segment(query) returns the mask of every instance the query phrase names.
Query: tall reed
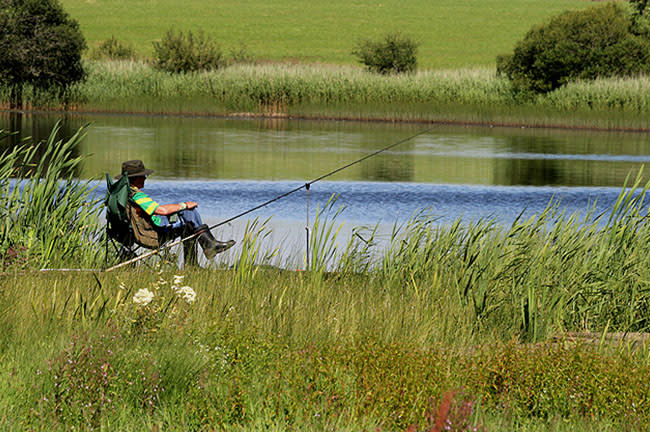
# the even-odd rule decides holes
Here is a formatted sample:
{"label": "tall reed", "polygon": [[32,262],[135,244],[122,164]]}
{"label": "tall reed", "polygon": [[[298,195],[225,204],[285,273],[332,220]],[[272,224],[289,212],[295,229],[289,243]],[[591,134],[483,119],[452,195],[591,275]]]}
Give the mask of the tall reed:
{"label": "tall reed", "polygon": [[[64,95],[70,106],[82,110],[102,110],[126,112],[216,114],[250,113],[307,115],[341,118],[364,118],[427,121],[468,121],[490,123],[549,125],[648,128],[644,117],[650,108],[647,98],[648,77],[600,79],[595,81],[572,83],[546,95],[525,98],[514,91],[509,81],[490,68],[421,71],[415,74],[386,76],[374,74],[349,66],[267,64],[236,64],[216,71],[181,74],[172,74],[155,70],[145,62],[127,61],[87,61],[88,79],[74,86]],[[65,100],[46,92],[36,92],[27,88],[25,94],[27,106],[36,107],[59,107]],[[7,90],[0,87],[0,100],[7,100]]]}
{"label": "tall reed", "polygon": [[85,128],[81,128],[69,140],[59,139],[60,124],[56,124],[46,142],[34,143],[27,139],[24,143],[6,151],[0,157],[0,213],[2,220],[0,227],[0,248],[4,265],[27,263],[38,267],[71,263],[79,264],[96,262],[101,249],[99,245],[100,229],[99,217],[101,209],[98,199],[94,198],[94,189],[89,182],[75,178],[75,174],[83,160],[83,156],[75,156],[75,149],[84,136]]}

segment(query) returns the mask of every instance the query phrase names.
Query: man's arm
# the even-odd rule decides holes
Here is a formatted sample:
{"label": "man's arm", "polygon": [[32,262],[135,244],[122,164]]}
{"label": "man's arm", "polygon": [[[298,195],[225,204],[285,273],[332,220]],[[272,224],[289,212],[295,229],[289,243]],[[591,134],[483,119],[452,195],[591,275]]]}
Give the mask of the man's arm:
{"label": "man's arm", "polygon": [[153,213],[158,215],[167,216],[176,213],[185,209],[193,209],[198,206],[197,202],[189,201],[177,204],[167,204],[158,206]]}

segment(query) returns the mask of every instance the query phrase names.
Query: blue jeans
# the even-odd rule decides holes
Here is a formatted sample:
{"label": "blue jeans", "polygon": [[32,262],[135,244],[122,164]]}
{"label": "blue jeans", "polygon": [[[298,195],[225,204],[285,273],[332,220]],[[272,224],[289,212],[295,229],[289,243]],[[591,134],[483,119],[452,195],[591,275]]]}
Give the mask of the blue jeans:
{"label": "blue jeans", "polygon": [[186,209],[172,215],[172,220],[174,215],[178,215],[178,220],[174,222],[170,221],[170,217],[166,216],[158,215],[161,221],[159,231],[164,233],[188,231],[193,232],[200,226],[204,224],[203,223],[200,215],[197,209]]}

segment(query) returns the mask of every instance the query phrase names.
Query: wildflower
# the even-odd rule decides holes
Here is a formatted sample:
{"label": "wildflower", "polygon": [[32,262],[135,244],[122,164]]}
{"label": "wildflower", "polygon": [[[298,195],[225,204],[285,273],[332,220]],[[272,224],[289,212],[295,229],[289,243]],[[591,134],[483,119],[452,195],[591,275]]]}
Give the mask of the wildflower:
{"label": "wildflower", "polygon": [[173,278],[174,278],[173,285],[176,286],[180,285],[183,283],[184,275],[174,275]]}
{"label": "wildflower", "polygon": [[189,286],[185,286],[178,288],[179,289],[175,292],[184,299],[188,304],[191,304],[195,301],[196,295],[195,291]]}
{"label": "wildflower", "polygon": [[152,292],[145,288],[146,289],[141,289],[136,292],[133,298],[134,303],[138,304],[139,305],[144,306],[150,303],[153,299],[154,295]]}

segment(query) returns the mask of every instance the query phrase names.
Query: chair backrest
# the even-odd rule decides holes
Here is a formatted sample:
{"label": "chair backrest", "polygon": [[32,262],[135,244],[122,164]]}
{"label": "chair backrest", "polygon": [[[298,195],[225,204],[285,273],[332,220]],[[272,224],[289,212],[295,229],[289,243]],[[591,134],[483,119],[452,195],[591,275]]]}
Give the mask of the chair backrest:
{"label": "chair backrest", "polygon": [[128,247],[132,246],[134,242],[133,230],[127,214],[127,208],[129,204],[129,200],[130,190],[128,177],[124,176],[114,182],[111,178],[109,174],[106,174],[107,192],[104,202],[106,209],[107,233],[110,238]]}
{"label": "chair backrest", "polygon": [[132,230],[135,242],[141,246],[151,249],[155,249],[159,248],[161,243],[159,233],[156,231],[150,218],[145,216],[144,212],[140,209],[138,205],[130,201],[127,205],[127,214]]}

